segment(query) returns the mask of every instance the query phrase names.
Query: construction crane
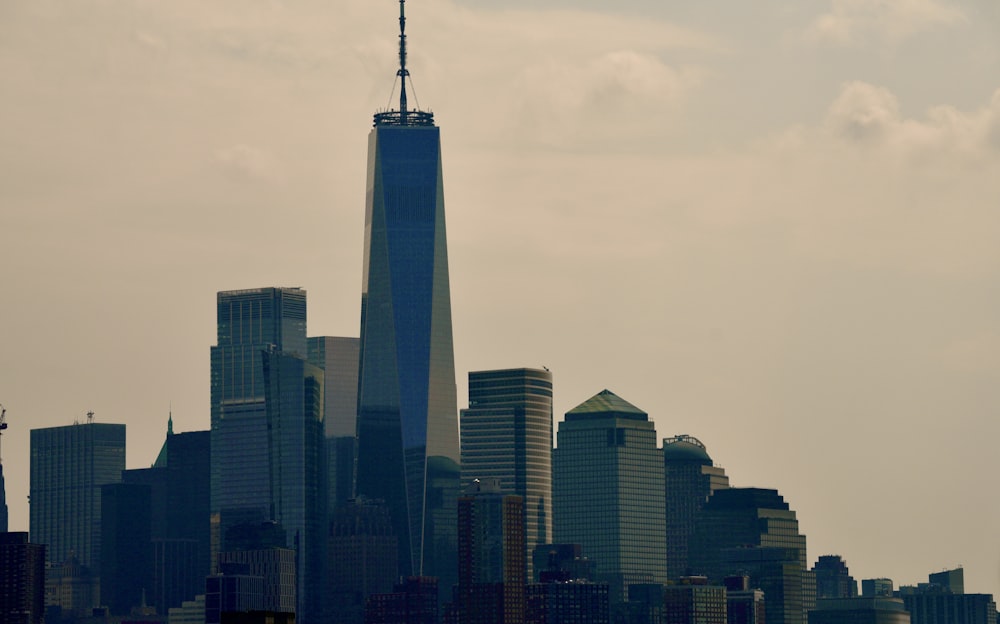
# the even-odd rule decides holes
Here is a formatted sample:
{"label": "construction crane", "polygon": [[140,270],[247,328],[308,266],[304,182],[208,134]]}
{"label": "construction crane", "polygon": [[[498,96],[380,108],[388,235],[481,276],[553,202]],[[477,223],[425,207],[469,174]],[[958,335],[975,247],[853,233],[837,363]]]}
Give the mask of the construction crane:
{"label": "construction crane", "polygon": [[[5,417],[6,411],[2,404],[0,404],[0,441],[2,441],[2,435],[3,431],[7,429],[8,426]],[[2,446],[0,446],[0,463],[2,463]]]}

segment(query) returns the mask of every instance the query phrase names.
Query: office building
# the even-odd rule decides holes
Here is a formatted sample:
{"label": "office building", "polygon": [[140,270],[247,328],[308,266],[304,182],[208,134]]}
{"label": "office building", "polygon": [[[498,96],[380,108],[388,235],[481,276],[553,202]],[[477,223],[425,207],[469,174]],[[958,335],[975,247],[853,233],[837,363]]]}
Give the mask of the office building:
{"label": "office building", "polygon": [[364,623],[369,624],[437,624],[439,614],[438,589],[438,579],[434,577],[415,577],[411,576],[396,584],[392,593],[370,595],[366,601]]}
{"label": "office building", "polygon": [[821,555],[812,569],[816,580],[816,599],[853,598],[858,596],[857,583],[850,575],[847,565],[839,555]]}
{"label": "office building", "polygon": [[727,604],[726,589],[720,585],[710,585],[706,577],[689,576],[680,578],[677,584],[665,587],[663,597],[664,624],[727,624]]}
{"label": "office building", "polygon": [[997,624],[996,604],[992,594],[964,594],[964,572],[962,568],[929,574],[928,583],[922,583],[916,586],[900,586],[898,596],[902,598],[905,608],[910,614],[912,624]]}
{"label": "office building", "polygon": [[646,413],[608,390],[604,390],[568,412],[559,427],[557,446],[553,453],[553,493],[555,541],[580,544],[592,563],[595,580],[608,582],[611,603],[624,602],[629,583],[666,583],[666,554],[664,524],[664,475],[661,452],[658,448],[654,425]]}
{"label": "office building", "polygon": [[455,597],[464,624],[523,624],[525,616],[526,561],[523,498],[519,495],[504,493],[498,478],[488,478],[471,482],[458,500],[458,584]]}
{"label": "office building", "polygon": [[205,624],[206,620],[205,606],[205,593],[197,595],[193,600],[185,601],[178,607],[169,608],[167,624]]}
{"label": "office building", "polygon": [[911,617],[905,608],[902,600],[898,598],[886,597],[870,598],[857,596],[849,598],[818,598],[816,604],[816,608],[810,611],[808,615],[808,624],[911,624]]}
{"label": "office building", "polygon": [[360,348],[357,484],[356,494],[387,502],[400,548],[399,575],[419,575],[440,577],[441,588],[450,588],[456,577],[456,500],[459,493],[460,458],[440,142],[440,132],[431,113],[407,108],[406,90],[405,20],[400,2],[400,61],[401,94],[399,110],[376,113],[369,140]]}
{"label": "office building", "polygon": [[[469,407],[460,412],[462,483],[465,487],[475,479],[499,479],[502,490],[521,496],[524,500],[526,539],[526,558],[539,545],[552,542],[552,471],[551,460],[553,440],[552,377],[550,371],[525,368],[469,372]],[[532,562],[528,557],[528,576],[532,577]]]}
{"label": "office building", "polygon": [[[815,578],[806,566],[806,537],[800,533],[795,513],[775,490],[752,488],[726,488],[714,492],[697,516],[696,527],[690,543],[689,564],[697,573],[706,575],[714,582],[721,582],[726,576],[747,573],[752,586],[764,590],[768,624],[802,624],[815,599]],[[782,596],[781,600],[772,599],[776,595]]]}
{"label": "office building", "polygon": [[526,613],[526,624],[610,624],[611,618],[608,584],[582,581],[568,582],[556,582],[531,583],[527,588]]}
{"label": "office building", "polygon": [[5,492],[5,484],[3,472],[3,465],[1,460],[0,463],[0,533],[4,533],[8,531],[9,526],[8,522],[8,507],[6,503]]}
{"label": "office building", "polygon": [[225,541],[230,528],[246,523],[277,522],[289,536],[287,545],[297,550],[299,589],[296,615],[301,624],[312,624],[321,618],[325,593],[327,522],[327,476],[324,425],[324,371],[306,361],[306,292],[297,288],[261,288],[217,293],[218,344],[212,347],[210,501],[214,551],[233,550]]}
{"label": "office building", "polygon": [[892,580],[887,578],[877,578],[873,579],[866,579],[862,580],[862,597],[892,597],[894,593],[894,585]]}
{"label": "office building", "polygon": [[943,591],[955,594],[964,594],[964,570],[961,566],[953,569],[945,570],[929,574],[928,579],[930,584],[938,586]]}
{"label": "office building", "polygon": [[59,564],[68,560],[71,552],[75,554],[78,564],[88,568],[96,575],[100,569],[101,509],[101,485],[120,482],[125,463],[126,425],[93,422],[92,414],[88,414],[88,423],[31,430],[30,489],[29,525],[32,542],[46,545],[46,555],[50,563]]}
{"label": "office building", "polygon": [[[260,581],[234,581],[234,587],[241,588],[237,594],[254,594],[241,603],[248,606],[237,608],[231,608],[222,603],[221,611],[255,611],[259,610],[277,613],[296,613],[297,596],[296,554],[294,550],[285,548],[259,548],[261,549],[230,551],[218,553],[218,566],[222,577],[249,577]],[[209,591],[206,600],[209,610],[214,608],[212,596],[213,592]]]}
{"label": "office building", "polygon": [[0,622],[7,624],[42,624],[44,620],[45,574],[45,546],[29,542],[28,533],[20,532],[0,532],[0,612]]}
{"label": "office building", "polygon": [[726,576],[723,582],[726,589],[727,617],[727,624],[766,624],[765,598],[762,590],[750,587],[749,576],[743,574]]}
{"label": "office building", "polygon": [[101,605],[106,606],[112,615],[121,616],[130,614],[133,608],[142,605],[152,585],[151,491],[150,486],[122,483],[101,486],[102,548],[100,575]]}
{"label": "office building", "polygon": [[667,569],[668,578],[673,579],[693,573],[688,564],[688,549],[697,514],[714,491],[729,487],[728,478],[722,468],[715,466],[704,444],[696,438],[686,435],[678,435],[663,440],[663,451],[665,482],[665,502]]}
{"label": "office building", "polygon": [[591,562],[584,554],[581,544],[544,544],[535,547],[532,555],[534,574],[533,582],[551,582],[558,581],[567,582],[573,580],[592,580],[593,574]]}
{"label": "office building", "polygon": [[322,336],[307,338],[308,356],[309,362],[324,371],[324,428],[326,441],[328,476],[328,506],[331,517],[338,505],[344,504],[354,496],[356,449],[356,425],[359,353],[360,343],[359,338]]}
{"label": "office building", "polygon": [[328,551],[329,563],[329,587],[331,620],[343,624],[361,624],[364,618],[364,607],[367,597],[373,594],[391,594],[397,578],[396,573],[398,561],[398,541],[393,531],[388,509],[383,502],[358,498],[336,508],[331,525]]}

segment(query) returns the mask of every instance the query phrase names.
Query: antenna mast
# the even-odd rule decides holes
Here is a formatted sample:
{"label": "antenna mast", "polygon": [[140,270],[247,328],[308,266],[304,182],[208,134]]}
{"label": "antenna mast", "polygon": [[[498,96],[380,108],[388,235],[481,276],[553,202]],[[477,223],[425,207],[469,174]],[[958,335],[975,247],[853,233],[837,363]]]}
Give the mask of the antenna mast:
{"label": "antenna mast", "polygon": [[399,54],[400,68],[396,74],[400,79],[401,88],[400,95],[400,115],[401,125],[407,125],[407,114],[408,116],[406,89],[406,80],[409,75],[406,65],[406,59],[407,55],[406,51],[405,18],[405,0],[400,0],[400,13],[399,22],[400,26],[399,45]]}

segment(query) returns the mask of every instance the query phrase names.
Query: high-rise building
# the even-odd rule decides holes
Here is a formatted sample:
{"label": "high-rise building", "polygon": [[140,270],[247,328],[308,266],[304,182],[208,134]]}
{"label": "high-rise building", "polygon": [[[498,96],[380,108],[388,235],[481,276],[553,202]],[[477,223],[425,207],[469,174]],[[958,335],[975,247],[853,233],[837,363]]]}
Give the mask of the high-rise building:
{"label": "high-rise building", "polygon": [[544,582],[530,584],[527,589],[527,609],[526,624],[609,624],[611,620],[608,585],[604,583],[576,582]]}
{"label": "high-rise building", "polygon": [[557,542],[581,544],[594,567],[595,580],[609,582],[611,603],[616,604],[625,600],[628,585],[634,583],[666,583],[666,555],[664,525],[664,475],[661,452],[658,448],[654,423],[649,421],[648,414],[608,390],[604,390],[568,412],[558,431],[558,444],[553,453],[553,497],[555,538]]}
{"label": "high-rise building", "polygon": [[440,132],[430,112],[408,109],[406,97],[405,22],[400,2],[400,75],[402,87],[399,110],[377,113],[369,137],[365,246],[361,317],[358,428],[357,494],[386,501],[400,545],[399,573],[403,576],[422,575],[439,576],[441,589],[450,588],[456,578],[456,500],[459,492],[460,460],[440,142]]}
{"label": "high-rise building", "polygon": [[309,362],[324,370],[324,413],[328,474],[328,504],[331,518],[337,506],[345,503],[353,497],[354,491],[356,452],[356,427],[359,345],[359,338],[321,336],[307,338]]}
{"label": "high-rise building", "polygon": [[939,586],[943,591],[955,594],[964,594],[964,569],[961,567],[951,569],[928,574],[928,583]]}
{"label": "high-rise building", "polygon": [[727,624],[727,591],[722,585],[709,585],[707,577],[681,577],[677,584],[667,586],[663,592],[664,614],[664,624]]}
{"label": "high-rise building", "polygon": [[146,485],[121,483],[105,484],[101,489],[102,523],[102,550],[100,574],[101,605],[108,607],[111,614],[116,616],[127,615],[136,607],[141,605],[152,585],[151,488]]}
{"label": "high-rise building", "polygon": [[66,562],[73,552],[79,564],[91,569],[95,575],[100,571],[101,514],[101,485],[120,482],[125,463],[126,427],[122,424],[95,423],[89,414],[87,423],[31,430],[30,489],[30,535],[34,543],[45,544],[48,561],[53,564]]}
{"label": "high-rise building", "polygon": [[863,597],[892,597],[894,592],[894,585],[892,579],[886,578],[877,578],[873,579],[866,579],[862,580],[862,593]]}
{"label": "high-rise building", "polygon": [[364,623],[369,624],[437,624],[439,620],[438,581],[437,577],[416,577],[410,576],[396,584],[392,593],[373,594],[366,600]]}
{"label": "high-rise building", "polygon": [[367,597],[374,593],[390,594],[397,579],[398,541],[394,534],[388,510],[383,502],[359,498],[338,506],[333,513],[330,531],[328,554],[329,560],[329,590],[331,613],[330,620],[343,624],[362,624],[364,617],[364,607]]}
{"label": "high-rise building", "polygon": [[262,288],[217,293],[218,344],[212,348],[210,501],[214,552],[232,550],[225,540],[230,528],[247,523],[278,522],[288,534],[287,546],[296,549],[299,576],[297,618],[301,624],[311,624],[321,617],[325,592],[327,513],[326,453],[324,431],[323,370],[307,362],[306,292],[297,288]]}
{"label": "high-rise building", "polygon": [[[815,599],[815,579],[806,566],[806,537],[799,532],[796,516],[776,490],[753,488],[729,488],[718,490],[711,496],[698,515],[689,550],[690,565],[697,573],[704,574],[717,583],[730,574],[749,574],[751,586],[764,589],[767,624],[802,624]],[[773,599],[780,594],[781,600]]]}
{"label": "high-rise building", "polygon": [[44,620],[45,569],[45,546],[29,542],[28,533],[20,532],[0,532],[0,612],[0,622],[7,624],[42,624]]}
{"label": "high-rise building", "polygon": [[530,554],[536,546],[552,542],[552,475],[551,458],[553,441],[552,378],[550,371],[525,368],[469,372],[469,407],[460,412],[462,482],[465,487],[475,479],[499,478],[502,490],[521,496],[524,501],[526,540],[526,556],[529,579],[533,575]]}
{"label": "high-rise building", "polygon": [[749,587],[749,576],[744,574],[727,576],[723,581],[726,588],[727,618],[727,624],[766,624],[765,598],[762,590]]}
{"label": "high-rise building", "polygon": [[673,579],[693,573],[688,566],[688,553],[689,541],[694,530],[696,516],[714,491],[729,487],[728,478],[722,468],[714,465],[704,444],[696,438],[686,435],[678,435],[663,440],[663,452],[665,479],[665,501],[667,568],[668,578]]}
{"label": "high-rise building", "polygon": [[816,599],[853,598],[858,596],[857,582],[850,575],[847,565],[839,555],[824,555],[819,558],[813,568],[816,580]]}
{"label": "high-rise building", "polygon": [[488,478],[471,482],[458,500],[458,584],[455,598],[465,624],[524,624],[525,614],[526,559],[523,497],[503,492],[498,478]]}
{"label": "high-rise building", "polygon": [[901,586],[898,595],[903,600],[906,610],[910,613],[912,624],[997,624],[998,615],[993,594],[964,594],[964,570],[960,567],[930,574],[927,583],[922,583],[916,586]]}

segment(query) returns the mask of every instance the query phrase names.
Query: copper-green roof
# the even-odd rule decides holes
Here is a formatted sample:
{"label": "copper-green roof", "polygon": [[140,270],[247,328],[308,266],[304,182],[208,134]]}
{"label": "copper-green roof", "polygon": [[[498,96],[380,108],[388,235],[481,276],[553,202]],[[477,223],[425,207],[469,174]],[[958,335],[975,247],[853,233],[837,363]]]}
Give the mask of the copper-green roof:
{"label": "copper-green roof", "polygon": [[567,418],[586,418],[595,416],[625,418],[637,420],[648,420],[648,414],[615,394],[609,390],[605,389],[566,413]]}

